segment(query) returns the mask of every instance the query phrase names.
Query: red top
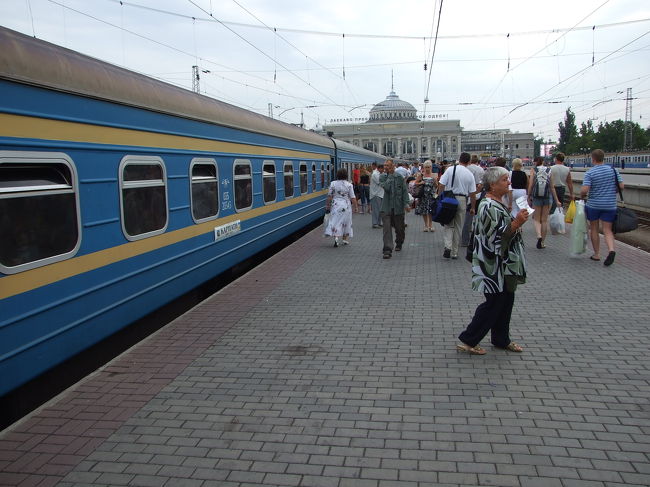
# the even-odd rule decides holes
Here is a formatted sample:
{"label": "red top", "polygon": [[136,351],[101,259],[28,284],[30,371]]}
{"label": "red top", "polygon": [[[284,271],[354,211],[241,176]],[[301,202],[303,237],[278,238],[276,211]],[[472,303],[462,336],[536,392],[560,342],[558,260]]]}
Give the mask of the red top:
{"label": "red top", "polygon": [[355,169],[352,171],[353,179],[353,183],[355,184],[359,184],[360,182],[360,169]]}

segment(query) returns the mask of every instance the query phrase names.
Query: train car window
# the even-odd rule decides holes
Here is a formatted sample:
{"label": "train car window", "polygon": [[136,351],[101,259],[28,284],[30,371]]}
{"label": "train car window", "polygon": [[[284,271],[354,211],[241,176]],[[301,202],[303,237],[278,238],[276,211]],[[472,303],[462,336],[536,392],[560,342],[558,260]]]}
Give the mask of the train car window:
{"label": "train car window", "polygon": [[76,253],[80,245],[81,231],[76,170],[70,158],[66,154],[27,152],[0,151],[0,273],[12,274],[70,258]]}
{"label": "train car window", "polygon": [[234,163],[233,173],[235,205],[235,209],[238,211],[244,210],[252,207],[253,190],[252,185],[252,168],[250,160],[235,160]]}
{"label": "train car window", "polygon": [[321,163],[320,167],[321,185],[321,189],[324,189],[325,187],[325,172],[324,167],[325,167],[323,163]]}
{"label": "train car window", "polygon": [[165,232],[168,222],[167,197],[167,190],[165,169],[162,161],[159,157],[143,156],[126,156],[121,160],[119,177],[121,192],[121,207],[123,232],[128,240],[137,240]]}
{"label": "train car window", "polygon": [[307,167],[307,163],[301,162],[299,167],[299,171],[300,187],[301,194],[303,194],[307,193],[308,189]]}
{"label": "train car window", "polygon": [[202,159],[198,158],[192,160],[190,167],[191,201],[191,206],[193,219],[197,223],[216,217],[219,211],[218,178],[216,161],[212,159]]}
{"label": "train car window", "polygon": [[264,161],[263,166],[262,174],[263,182],[263,197],[265,203],[271,203],[276,201],[276,184],[275,163],[272,161]]}
{"label": "train car window", "polygon": [[313,163],[312,165],[311,172],[312,192],[315,192],[316,190],[317,177],[316,174],[316,164]]}
{"label": "train car window", "polygon": [[293,197],[294,191],[294,172],[293,163],[289,161],[285,161],[284,166],[284,192],[285,198]]}

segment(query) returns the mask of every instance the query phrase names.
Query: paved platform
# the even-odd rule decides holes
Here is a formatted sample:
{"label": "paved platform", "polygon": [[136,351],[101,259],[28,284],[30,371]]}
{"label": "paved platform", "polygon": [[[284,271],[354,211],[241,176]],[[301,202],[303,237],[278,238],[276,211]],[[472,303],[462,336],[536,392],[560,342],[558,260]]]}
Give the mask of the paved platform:
{"label": "paved platform", "polygon": [[518,291],[512,321],[512,337],[526,348],[523,355],[497,350],[484,343],[489,353],[482,357],[459,354],[454,349],[457,334],[466,326],[482,296],[471,291],[469,263],[442,259],[442,232],[424,233],[421,218],[409,214],[405,249],[386,261],[381,258],[381,230],[371,230],[369,215],[355,215],[355,235],[350,246],[335,248],[315,230],[0,435],[0,485],[67,486],[286,486],[355,487],[488,485],[493,486],[587,487],[650,486],[650,308],[650,255],[619,242],[616,263],[609,268],[586,258],[569,258],[567,236],[549,236],[546,250],[535,250],[532,223],[525,225],[529,279]]}

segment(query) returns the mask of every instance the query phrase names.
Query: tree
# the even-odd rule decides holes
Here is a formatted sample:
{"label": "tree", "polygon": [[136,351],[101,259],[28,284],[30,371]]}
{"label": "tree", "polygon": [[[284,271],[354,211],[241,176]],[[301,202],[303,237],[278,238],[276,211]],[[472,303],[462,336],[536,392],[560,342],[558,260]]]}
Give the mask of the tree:
{"label": "tree", "polygon": [[596,146],[596,134],[593,125],[592,120],[587,120],[587,122],[582,122],[579,132],[579,136],[577,140],[577,151],[580,153],[590,153]]}
{"label": "tree", "polygon": [[559,122],[559,138],[557,146],[557,150],[566,154],[570,154],[578,152],[579,148],[578,130],[575,124],[575,115],[571,110],[571,106],[566,110],[564,122]]}
{"label": "tree", "polygon": [[621,151],[623,148],[625,122],[621,120],[616,120],[611,122],[607,122],[599,124],[597,133],[596,134],[595,143],[596,147],[608,152],[614,152]]}
{"label": "tree", "polygon": [[650,127],[644,130],[638,123],[634,123],[632,129],[632,141],[633,145],[632,146],[634,150],[648,150],[650,147]]}
{"label": "tree", "polygon": [[541,153],[541,147],[544,143],[545,145],[544,139],[540,136],[535,136],[534,141],[534,147],[533,156],[543,155],[541,156],[545,155]]}

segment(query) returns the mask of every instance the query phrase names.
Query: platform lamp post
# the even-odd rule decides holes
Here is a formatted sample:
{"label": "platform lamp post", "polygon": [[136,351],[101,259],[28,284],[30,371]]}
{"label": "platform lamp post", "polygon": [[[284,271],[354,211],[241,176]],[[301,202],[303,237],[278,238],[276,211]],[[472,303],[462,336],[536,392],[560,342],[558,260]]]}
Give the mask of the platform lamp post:
{"label": "platform lamp post", "polygon": [[[285,113],[292,110],[299,108],[301,109],[308,108],[314,108],[318,107],[314,105],[310,105],[308,106],[298,107],[294,107],[288,108],[282,111],[278,114],[278,119]],[[301,123],[299,124],[291,124],[293,125],[302,126],[303,124]],[[275,108],[280,108],[279,106],[275,106]]]}

